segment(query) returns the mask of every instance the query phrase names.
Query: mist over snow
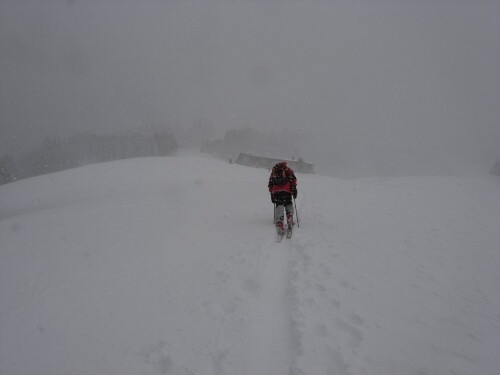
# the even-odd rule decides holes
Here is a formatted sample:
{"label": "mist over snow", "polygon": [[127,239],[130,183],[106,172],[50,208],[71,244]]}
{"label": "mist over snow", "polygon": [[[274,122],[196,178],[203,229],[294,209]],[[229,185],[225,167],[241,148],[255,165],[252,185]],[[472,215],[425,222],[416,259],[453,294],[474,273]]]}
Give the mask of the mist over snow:
{"label": "mist over snow", "polygon": [[499,158],[500,128],[500,48],[500,5],[499,1],[321,0],[235,0],[101,0],[5,0],[0,2],[0,152],[18,157],[38,146],[45,137],[66,137],[82,132],[121,134],[136,128],[153,128],[157,131],[176,129],[182,132],[201,122],[220,138],[229,129],[251,128],[268,131],[300,131],[301,155],[317,165],[325,174],[341,177],[433,175],[457,175],[465,168],[486,171]]}
{"label": "mist over snow", "polygon": [[500,366],[500,251],[500,181],[494,178],[425,177],[343,180],[318,175],[298,174],[297,205],[300,223],[292,238],[277,244],[272,221],[273,212],[267,189],[268,170],[232,165],[209,156],[181,154],[177,156],[133,159],[97,164],[0,185],[0,373],[29,375],[112,374],[121,375],[300,375],[471,375],[496,375]]}
{"label": "mist over snow", "polygon": [[[500,367],[500,180],[488,170],[499,172],[500,151],[500,1],[332,0],[1,0],[0,5],[0,185],[0,268],[0,375],[15,375],[286,375],[498,375]],[[291,239],[276,243],[267,184],[268,170],[229,164],[241,151],[284,158],[301,158],[315,165],[316,175],[297,174],[299,226]],[[186,152],[192,148],[209,150],[212,155]]]}

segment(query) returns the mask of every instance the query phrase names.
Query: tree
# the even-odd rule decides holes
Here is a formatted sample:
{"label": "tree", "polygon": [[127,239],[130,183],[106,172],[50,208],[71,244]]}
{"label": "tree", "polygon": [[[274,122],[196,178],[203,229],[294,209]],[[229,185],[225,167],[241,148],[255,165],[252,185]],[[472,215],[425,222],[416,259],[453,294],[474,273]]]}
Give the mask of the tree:
{"label": "tree", "polygon": [[170,155],[176,152],[178,147],[177,141],[175,139],[172,135],[164,133],[154,134],[151,138],[153,145],[153,152],[152,156],[165,156]]}
{"label": "tree", "polygon": [[15,166],[14,161],[12,157],[8,155],[4,155],[0,160],[0,185],[15,181],[16,179]]}

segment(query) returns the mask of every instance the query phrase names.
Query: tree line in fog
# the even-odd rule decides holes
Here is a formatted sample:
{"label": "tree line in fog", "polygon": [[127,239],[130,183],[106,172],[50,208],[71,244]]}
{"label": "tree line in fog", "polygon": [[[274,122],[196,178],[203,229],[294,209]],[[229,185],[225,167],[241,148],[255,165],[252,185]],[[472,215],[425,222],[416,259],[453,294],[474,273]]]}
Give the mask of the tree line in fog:
{"label": "tree line in fog", "polygon": [[162,132],[151,134],[145,134],[141,132],[135,132],[131,134],[115,135],[105,135],[90,133],[81,133],[68,138],[56,137],[46,137],[42,144],[33,151],[22,157],[15,159],[9,155],[4,155],[0,159],[0,184],[3,184],[26,178],[50,173],[85,165],[129,158],[156,156],[166,156],[171,155],[177,151],[178,145],[177,141],[170,133]]}

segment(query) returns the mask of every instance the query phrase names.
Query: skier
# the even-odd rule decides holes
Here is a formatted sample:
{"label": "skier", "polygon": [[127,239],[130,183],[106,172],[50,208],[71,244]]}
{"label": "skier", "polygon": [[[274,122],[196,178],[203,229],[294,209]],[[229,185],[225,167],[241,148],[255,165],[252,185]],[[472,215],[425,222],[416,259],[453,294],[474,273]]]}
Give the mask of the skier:
{"label": "skier", "polygon": [[280,235],[284,235],[284,215],[286,210],[288,234],[290,237],[294,223],[293,219],[294,213],[292,201],[292,196],[295,200],[297,196],[297,180],[292,169],[288,167],[286,161],[278,162],[272,169],[269,179],[268,188],[271,195],[271,200],[275,205],[275,218],[277,231]]}

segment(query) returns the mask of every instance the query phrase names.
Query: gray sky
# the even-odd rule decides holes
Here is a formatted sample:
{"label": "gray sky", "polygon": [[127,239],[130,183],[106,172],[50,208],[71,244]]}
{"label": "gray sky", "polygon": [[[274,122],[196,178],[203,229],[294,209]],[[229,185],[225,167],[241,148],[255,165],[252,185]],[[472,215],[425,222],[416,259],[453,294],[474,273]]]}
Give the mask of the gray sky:
{"label": "gray sky", "polygon": [[[220,132],[231,127],[251,126],[263,129],[309,129],[322,147],[331,144],[336,150],[321,153],[326,158],[339,157],[340,153],[367,159],[375,155],[394,158],[404,155],[426,155],[446,159],[493,162],[500,154],[500,1],[464,0],[329,0],[199,0],[0,0],[0,153],[24,150],[48,135],[65,135],[84,130],[112,131],[133,128],[139,125],[175,122],[190,125],[197,120],[210,120]],[[310,151],[310,158],[320,157]]]}

